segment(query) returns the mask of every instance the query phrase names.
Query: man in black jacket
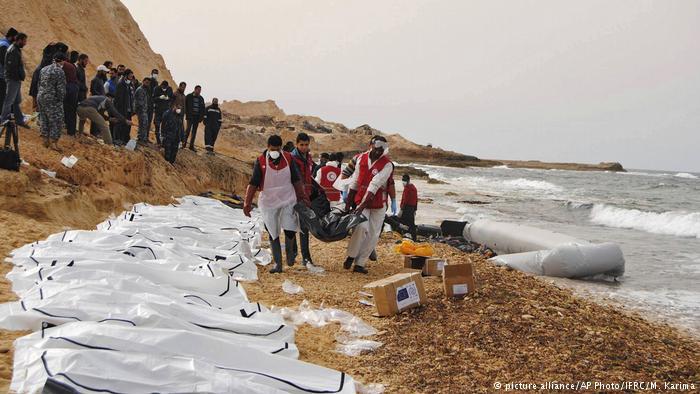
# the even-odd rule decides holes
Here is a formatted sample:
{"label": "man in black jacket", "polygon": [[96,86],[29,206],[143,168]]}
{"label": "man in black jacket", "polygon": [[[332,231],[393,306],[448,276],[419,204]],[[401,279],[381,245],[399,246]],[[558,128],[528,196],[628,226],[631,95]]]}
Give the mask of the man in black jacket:
{"label": "man in black jacket", "polygon": [[153,91],[154,124],[156,136],[156,141],[159,146],[163,143],[161,136],[162,115],[168,110],[169,110],[173,92],[167,81],[162,81],[159,86],[156,86]]}
{"label": "man in black jacket", "polygon": [[[13,44],[8,49],[5,56],[4,67],[4,74],[6,85],[6,92],[5,99],[0,116],[0,121],[4,122],[8,118],[13,109],[14,104],[18,110],[21,103],[21,84],[24,80],[26,76],[22,55],[22,48],[27,44],[27,35],[23,33],[18,33]],[[18,126],[28,128],[23,119],[15,119]]]}
{"label": "man in black jacket", "polygon": [[203,98],[201,95],[201,86],[197,85],[192,93],[188,94],[185,101],[187,127],[183,145],[186,144],[188,139],[190,139],[189,148],[190,150],[195,151],[194,144],[199,122],[201,122],[204,115],[205,107],[205,103]]}
{"label": "man in black jacket", "polygon": [[[116,94],[114,102],[117,111],[123,115],[128,120],[130,120],[134,112],[134,106],[131,85],[133,83],[134,75],[130,69],[126,69],[123,74],[123,76],[117,86]],[[130,126],[125,123],[116,123],[114,129],[114,135],[113,137],[115,145],[125,145],[130,139]]]}
{"label": "man in black jacket", "polygon": [[88,88],[86,81],[86,67],[89,63],[89,56],[83,53],[79,55],[78,60],[75,64],[78,81],[78,102],[85,100],[87,98]]}
{"label": "man in black jacket", "polygon": [[222,116],[218,104],[218,98],[213,98],[212,103],[209,107],[207,107],[205,112],[203,122],[205,125],[205,149],[207,150],[207,154],[212,155],[214,154],[214,147],[222,122]]}
{"label": "man in black jacket", "polygon": [[4,102],[6,90],[6,85],[4,73],[4,66],[5,56],[9,47],[13,44],[18,33],[14,28],[9,28],[4,38],[0,39],[0,111],[2,111],[2,107]]}
{"label": "man in black jacket", "polygon": [[149,78],[150,80],[150,88],[147,93],[149,106],[148,109],[148,119],[149,129],[150,131],[150,126],[153,122],[154,112],[154,98],[153,94],[155,90],[158,86],[159,74],[159,69],[153,69]]}

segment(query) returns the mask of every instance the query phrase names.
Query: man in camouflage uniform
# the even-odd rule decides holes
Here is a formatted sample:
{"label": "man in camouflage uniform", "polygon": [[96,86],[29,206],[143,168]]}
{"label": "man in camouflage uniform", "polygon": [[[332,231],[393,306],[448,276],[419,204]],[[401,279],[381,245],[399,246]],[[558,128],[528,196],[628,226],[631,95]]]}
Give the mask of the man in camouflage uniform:
{"label": "man in camouflage uniform", "polygon": [[39,82],[37,99],[39,114],[40,130],[41,134],[44,139],[44,146],[59,151],[57,143],[64,125],[64,111],[63,104],[66,93],[66,78],[62,68],[63,62],[67,60],[65,53],[59,52],[54,55],[53,63],[41,69]]}
{"label": "man in camouflage uniform", "polygon": [[153,91],[150,87],[151,79],[149,78],[144,78],[141,86],[138,87],[135,92],[135,109],[138,120],[138,142],[141,144],[145,144],[149,142],[149,117],[150,99],[148,91]]}

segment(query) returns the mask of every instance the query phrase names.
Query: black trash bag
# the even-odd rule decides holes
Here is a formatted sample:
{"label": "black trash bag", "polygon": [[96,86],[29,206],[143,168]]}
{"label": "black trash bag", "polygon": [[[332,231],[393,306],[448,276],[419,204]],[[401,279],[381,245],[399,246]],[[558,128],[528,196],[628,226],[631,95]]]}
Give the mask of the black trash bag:
{"label": "black trash bag", "polygon": [[350,231],[358,225],[367,220],[365,217],[359,214],[344,213],[336,210],[328,212],[326,215],[320,216],[316,213],[314,209],[308,207],[303,204],[296,204],[294,208],[298,215],[300,221],[316,239],[325,242],[333,242],[341,240],[347,237]]}
{"label": "black trash bag", "polygon": [[310,196],[311,207],[318,216],[322,217],[328,214],[331,210],[330,203],[326,196],[325,192],[321,186],[317,182],[313,181],[312,184],[312,191]]}
{"label": "black trash bag", "polygon": [[463,221],[444,220],[440,226],[442,231],[442,235],[446,236],[450,236],[461,237],[463,234],[464,229],[469,222]]}
{"label": "black trash bag", "polygon": [[442,231],[440,227],[439,226],[431,225],[417,225],[417,235],[424,236],[422,237],[430,238],[440,236],[442,235]]}

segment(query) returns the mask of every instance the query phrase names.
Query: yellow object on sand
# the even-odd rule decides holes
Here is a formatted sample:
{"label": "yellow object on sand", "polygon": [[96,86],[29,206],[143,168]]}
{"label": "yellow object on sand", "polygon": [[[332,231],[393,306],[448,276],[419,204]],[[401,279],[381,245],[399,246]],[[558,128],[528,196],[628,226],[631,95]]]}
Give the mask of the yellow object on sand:
{"label": "yellow object on sand", "polygon": [[429,244],[417,244],[409,240],[403,240],[401,244],[400,244],[395,247],[395,251],[403,255],[407,255],[427,257],[431,257],[433,254],[433,247]]}

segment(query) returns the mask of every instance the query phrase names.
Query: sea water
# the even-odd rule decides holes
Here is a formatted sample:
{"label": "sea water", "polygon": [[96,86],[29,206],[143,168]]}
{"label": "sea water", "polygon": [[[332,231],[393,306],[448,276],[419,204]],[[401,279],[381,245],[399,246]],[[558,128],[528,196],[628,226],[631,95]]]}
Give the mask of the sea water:
{"label": "sea water", "polygon": [[[419,197],[433,199],[429,212],[442,212],[442,217],[472,221],[484,218],[524,224],[564,233],[595,242],[616,242],[621,246],[626,258],[626,273],[616,282],[549,279],[578,293],[621,304],[651,318],[662,320],[700,336],[700,173],[633,170],[626,172],[585,172],[554,170],[511,169],[505,166],[490,168],[453,168],[413,165],[428,172],[430,176],[449,183],[445,185],[429,185],[420,181]],[[434,221],[439,218],[418,215],[426,221]]]}

